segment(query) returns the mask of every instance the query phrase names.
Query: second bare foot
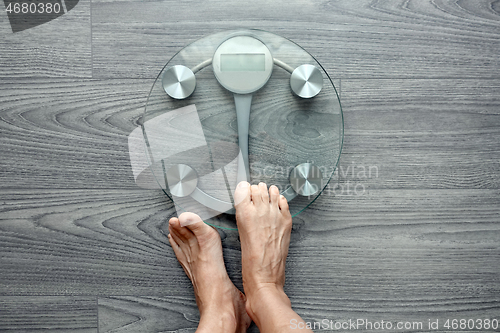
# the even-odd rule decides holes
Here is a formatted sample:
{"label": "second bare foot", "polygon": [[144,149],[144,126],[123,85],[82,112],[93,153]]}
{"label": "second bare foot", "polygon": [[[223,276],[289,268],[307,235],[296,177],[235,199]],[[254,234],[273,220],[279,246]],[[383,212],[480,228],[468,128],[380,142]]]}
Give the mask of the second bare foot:
{"label": "second bare foot", "polygon": [[198,215],[191,213],[183,213],[177,218],[172,218],[169,222],[169,233],[168,238],[177,258],[193,285],[197,304],[200,311],[200,322],[197,332],[245,332],[251,321],[245,310],[246,296],[237,289],[229,278],[224,264],[220,237],[216,230],[204,223]]}
{"label": "second bare foot", "polygon": [[252,304],[254,299],[260,299],[265,295],[274,293],[283,299],[283,302],[289,302],[283,290],[285,279],[285,266],[289,248],[292,223],[292,219],[286,199],[280,195],[277,186],[272,186],[268,189],[266,184],[262,183],[250,186],[247,182],[241,182],[235,191],[236,217],[240,237],[242,253],[242,268],[243,284],[247,298],[247,311],[251,317],[254,311]]}

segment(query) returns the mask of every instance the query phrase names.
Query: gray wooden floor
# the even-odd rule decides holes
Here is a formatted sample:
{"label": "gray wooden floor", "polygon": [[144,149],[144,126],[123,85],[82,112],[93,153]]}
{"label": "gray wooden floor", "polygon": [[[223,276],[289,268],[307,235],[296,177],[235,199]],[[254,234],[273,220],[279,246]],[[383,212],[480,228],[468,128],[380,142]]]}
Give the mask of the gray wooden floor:
{"label": "gray wooden floor", "polygon": [[[345,122],[345,141],[336,190],[322,195],[309,209],[295,218],[287,272],[286,289],[297,312],[306,320],[423,322],[423,328],[392,331],[429,332],[428,321],[439,319],[441,333],[446,319],[500,319],[500,2],[491,0],[444,1],[350,1],[291,0],[287,1],[200,1],[82,0],[72,11],[49,23],[13,34],[4,11],[0,23],[0,332],[190,332],[197,326],[198,315],[191,286],[177,262],[165,235],[167,220],[175,212],[172,203],[159,191],[139,189],[134,183],[128,158],[127,135],[138,125],[149,89],[162,66],[186,44],[208,34],[236,27],[261,28],[292,39],[313,54],[340,86]],[[232,280],[241,288],[240,251],[235,232],[222,233],[226,264]]]}

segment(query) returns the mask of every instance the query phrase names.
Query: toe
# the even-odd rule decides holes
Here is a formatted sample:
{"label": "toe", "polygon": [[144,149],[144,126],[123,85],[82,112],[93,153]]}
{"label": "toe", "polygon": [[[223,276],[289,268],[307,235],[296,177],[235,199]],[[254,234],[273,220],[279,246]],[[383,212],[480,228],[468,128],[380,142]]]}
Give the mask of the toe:
{"label": "toe", "polygon": [[250,191],[251,189],[251,201],[252,201],[254,205],[259,206],[262,204],[262,200],[260,192],[260,189],[258,185],[251,185]]}
{"label": "toe", "polygon": [[187,258],[186,253],[184,253],[183,248],[178,244],[176,240],[176,236],[172,233],[168,235],[168,237],[169,241],[175,254],[178,261],[188,277],[192,280],[192,276],[191,271],[189,267],[189,262]]}
{"label": "toe", "polygon": [[182,227],[182,226],[179,219],[177,218],[171,218],[169,222],[169,229],[171,233],[179,238],[182,243],[188,243],[190,239],[194,237],[193,233],[189,230],[186,228]]}
{"label": "toe", "polygon": [[184,255],[179,245],[175,239],[174,238],[172,234],[168,234],[167,237],[174,251],[175,255],[179,258],[179,256],[184,257]]}
{"label": "toe", "polygon": [[186,227],[190,225],[191,224],[195,224],[199,222],[203,222],[202,220],[197,214],[189,212],[184,212],[179,216],[179,220],[180,224],[182,227]]}
{"label": "toe", "polygon": [[[283,218],[282,223],[283,221],[283,225],[289,233],[290,232],[292,228],[292,217],[289,208],[287,200],[283,195],[280,195],[279,202],[280,211]],[[288,242],[287,244],[289,244],[289,240],[288,238]],[[286,246],[288,249],[288,245]]]}
{"label": "toe", "polygon": [[269,190],[270,201],[272,206],[278,206],[279,197],[280,197],[279,189],[274,185],[272,185]]}
{"label": "toe", "polygon": [[205,235],[211,232],[213,232],[213,228],[203,222],[201,218],[196,214],[188,212],[183,212],[179,217],[180,224],[185,228],[182,229],[188,229],[197,237]]}
{"label": "toe", "polygon": [[182,249],[182,246],[183,248],[185,243],[183,243],[183,242],[175,232],[171,232],[168,236],[169,241],[175,253],[178,260],[185,258],[185,255]]}
{"label": "toe", "polygon": [[268,189],[266,184],[262,182],[260,182],[258,186],[259,186],[259,192],[260,190],[261,198],[263,203],[269,203],[269,194]]}
{"label": "toe", "polygon": [[279,207],[283,214],[284,213],[289,213],[289,208],[288,203],[286,199],[283,195],[280,195],[279,200]]}
{"label": "toe", "polygon": [[247,181],[243,181],[238,184],[234,194],[234,198],[235,206],[241,204],[239,203],[246,204],[250,202],[250,185]]}

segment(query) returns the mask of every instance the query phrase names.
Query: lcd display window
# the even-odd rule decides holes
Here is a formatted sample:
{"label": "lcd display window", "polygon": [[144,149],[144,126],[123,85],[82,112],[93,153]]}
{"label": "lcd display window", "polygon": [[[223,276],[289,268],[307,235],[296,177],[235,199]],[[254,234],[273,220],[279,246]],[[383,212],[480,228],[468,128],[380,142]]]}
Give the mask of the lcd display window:
{"label": "lcd display window", "polygon": [[220,63],[220,67],[222,72],[239,72],[248,71],[252,72],[259,71],[265,71],[265,54],[221,54]]}

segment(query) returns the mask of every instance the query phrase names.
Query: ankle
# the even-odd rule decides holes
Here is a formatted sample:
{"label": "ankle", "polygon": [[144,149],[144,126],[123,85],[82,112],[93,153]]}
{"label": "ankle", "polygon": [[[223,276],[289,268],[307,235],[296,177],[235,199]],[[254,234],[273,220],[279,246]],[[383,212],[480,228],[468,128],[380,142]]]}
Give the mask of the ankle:
{"label": "ankle", "polygon": [[258,322],[259,311],[266,311],[266,307],[270,306],[273,307],[291,307],[291,303],[288,297],[285,293],[282,287],[274,284],[265,284],[253,289],[252,293],[246,293],[247,301],[246,299],[245,306],[247,313],[253,321]]}
{"label": "ankle", "polygon": [[196,333],[213,332],[235,332],[238,326],[238,318],[236,318],[235,314],[228,311],[221,312],[220,311],[206,311],[200,316],[200,320],[198,328]]}

